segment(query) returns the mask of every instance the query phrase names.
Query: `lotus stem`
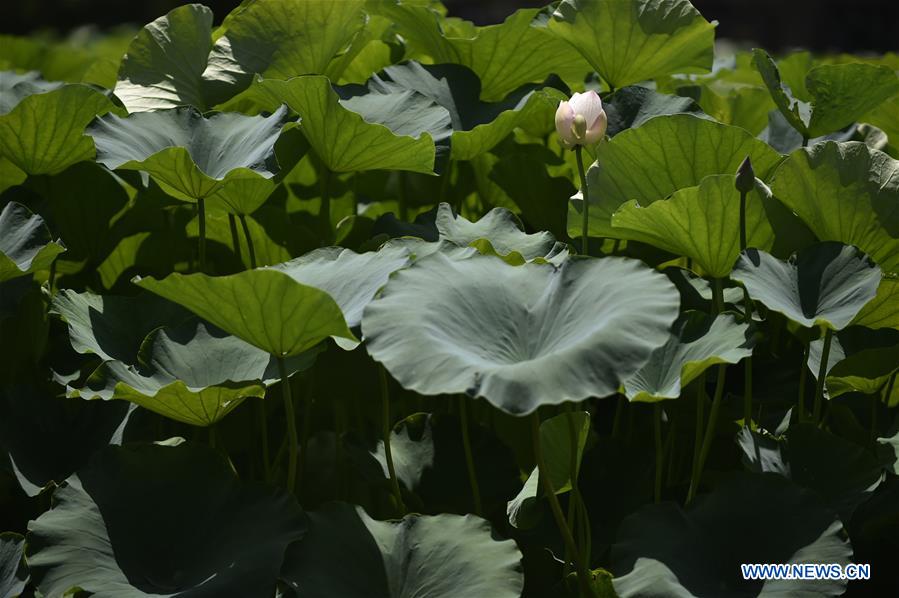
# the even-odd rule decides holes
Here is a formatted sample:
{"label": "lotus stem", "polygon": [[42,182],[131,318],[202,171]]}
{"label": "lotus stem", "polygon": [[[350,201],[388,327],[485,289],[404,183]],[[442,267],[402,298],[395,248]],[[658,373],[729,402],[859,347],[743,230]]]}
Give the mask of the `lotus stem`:
{"label": "lotus stem", "polygon": [[[572,488],[569,506],[569,524],[572,534],[575,527],[574,515],[577,511],[571,507],[583,502],[579,487],[578,439],[574,416],[574,411],[569,409],[566,415],[570,441],[570,460],[569,465],[571,473],[571,484]],[[584,542],[577,542],[577,549],[584,550],[587,543],[586,538],[589,533],[589,527],[580,534],[584,536]],[[583,513],[586,514],[586,508]]]}
{"label": "lotus stem", "polygon": [[543,487],[544,493],[549,501],[553,515],[567,549],[574,557],[578,580],[581,590],[581,596],[595,598],[595,596],[586,564],[578,550],[573,537],[566,523],[562,510],[551,481],[546,474],[548,470],[541,450],[540,435],[540,419],[536,411],[530,416],[531,422],[531,432],[534,455],[537,463],[539,479]]}
{"label": "lotus stem", "polygon": [[379,371],[380,385],[382,400],[382,431],[384,446],[386,463],[393,493],[398,507],[404,512],[406,511],[392,456],[390,439],[392,428],[390,416],[390,402],[388,381],[386,372],[383,365],[379,365]]}
{"label": "lotus stem", "polygon": [[745,359],[744,380],[744,426],[751,430],[752,417],[753,369],[753,359],[751,354]]}
{"label": "lotus stem", "polygon": [[199,236],[199,247],[198,251],[199,259],[199,271],[205,273],[206,271],[206,220],[205,199],[200,197],[197,201]]}
{"label": "lotus stem", "polygon": [[799,389],[797,401],[797,421],[800,422],[804,421],[805,415],[804,403],[808,372],[808,362],[810,347],[808,343],[804,343],[804,347],[801,366],[799,384]]}
{"label": "lotus stem", "polygon": [[704,371],[699,377],[697,384],[696,403],[695,433],[694,438],[694,450],[691,468],[691,486],[692,484],[692,479],[698,475],[699,461],[703,438],[703,432],[705,420],[705,400],[706,374]]}
{"label": "lotus stem", "polygon": [[589,255],[589,242],[588,238],[589,228],[589,204],[588,187],[582,154],[583,149],[581,145],[576,145],[575,150],[576,158],[580,180],[583,201],[582,220],[582,240],[581,252],[584,256]]}
{"label": "lotus stem", "polygon": [[483,512],[482,507],[481,498],[470,441],[467,411],[467,398],[463,394],[459,399],[459,413],[463,444],[466,461],[468,475],[473,497],[474,507],[474,511],[476,515],[481,516]]}
{"label": "lotus stem", "polygon": [[702,447],[696,469],[689,488],[686,503],[689,504],[695,496],[702,478],[704,468],[711,446],[715,433],[720,406],[723,395],[726,372],[726,365],[722,364],[718,366],[718,374],[715,392],[713,399],[708,421],[702,443]]}
{"label": "lotus stem", "polygon": [[283,356],[277,357],[281,382],[282,396],[284,403],[288,437],[288,456],[287,489],[289,493],[293,494],[295,489],[296,482],[298,443],[294,408],[286,365]]}
{"label": "lotus stem", "polygon": [[232,243],[232,248],[238,259],[242,261],[241,254],[241,250],[239,237],[235,215],[231,213],[228,214],[229,226]]}
{"label": "lotus stem", "polygon": [[263,468],[264,480],[267,482],[271,480],[271,470],[270,451],[268,434],[267,413],[264,398],[260,398],[256,410],[256,415],[259,427],[259,434],[261,439]]}
{"label": "lotus stem", "polygon": [[747,247],[746,213],[747,192],[743,191],[740,191],[739,218],[740,232],[740,249],[742,253]]}
{"label": "lotus stem", "polygon": [[255,250],[252,238],[245,214],[240,214],[239,218],[241,222],[243,233],[247,243],[250,265],[251,269],[255,269],[257,266]]}
{"label": "lotus stem", "polygon": [[653,406],[654,413],[653,418],[655,453],[655,469],[654,501],[657,505],[661,500],[662,481],[663,469],[663,453],[662,434],[661,430],[662,426],[662,411],[661,404],[657,402]]}
{"label": "lotus stem", "polygon": [[820,424],[821,409],[822,405],[825,382],[828,369],[829,356],[833,334],[833,330],[828,328],[825,333],[817,381],[816,382],[815,399],[813,411],[813,419],[816,423]]}

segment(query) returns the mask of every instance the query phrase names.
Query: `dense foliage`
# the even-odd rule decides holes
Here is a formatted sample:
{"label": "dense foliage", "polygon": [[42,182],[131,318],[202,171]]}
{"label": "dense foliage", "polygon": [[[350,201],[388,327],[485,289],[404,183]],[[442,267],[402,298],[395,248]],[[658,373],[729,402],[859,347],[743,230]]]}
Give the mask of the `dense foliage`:
{"label": "dense foliage", "polygon": [[[424,0],[247,0],[226,17],[196,3],[179,7],[137,31],[80,40],[0,37],[0,532],[0,596],[425,597],[898,595],[895,558],[899,533],[899,57],[770,55],[715,46],[715,28],[685,0],[562,0],[542,10],[519,10],[500,25],[482,27],[448,16],[439,2]],[[872,580],[743,581],[739,563],[853,563],[871,563]]]}

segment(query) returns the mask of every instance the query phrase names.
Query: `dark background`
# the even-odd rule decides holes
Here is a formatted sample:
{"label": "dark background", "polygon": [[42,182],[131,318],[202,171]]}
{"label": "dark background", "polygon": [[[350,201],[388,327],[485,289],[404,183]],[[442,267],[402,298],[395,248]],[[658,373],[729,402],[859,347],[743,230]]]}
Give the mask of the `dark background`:
{"label": "dark background", "polygon": [[[821,52],[883,52],[899,50],[899,0],[693,0],[694,4],[708,20],[719,20],[718,36],[759,45],[773,51],[802,47]],[[141,26],[184,2],[177,0],[28,0],[21,1],[6,0],[0,12],[0,33],[26,34],[39,30],[48,30],[64,33],[76,27],[93,23],[103,28],[125,23]],[[482,24],[496,23],[518,8],[544,6],[549,0],[444,0],[451,14]],[[240,0],[205,0],[220,21]]]}

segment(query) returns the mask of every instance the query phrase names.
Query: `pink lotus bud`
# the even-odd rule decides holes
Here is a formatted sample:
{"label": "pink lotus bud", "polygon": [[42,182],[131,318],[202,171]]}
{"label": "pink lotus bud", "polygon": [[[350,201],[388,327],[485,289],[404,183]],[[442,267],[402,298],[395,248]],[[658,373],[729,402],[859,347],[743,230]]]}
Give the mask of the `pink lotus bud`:
{"label": "pink lotus bud", "polygon": [[561,101],[555,115],[556,128],[563,145],[568,148],[578,145],[592,145],[599,141],[606,132],[607,124],[607,116],[602,106],[602,102],[598,94],[593,90],[583,93],[575,93],[569,101]]}

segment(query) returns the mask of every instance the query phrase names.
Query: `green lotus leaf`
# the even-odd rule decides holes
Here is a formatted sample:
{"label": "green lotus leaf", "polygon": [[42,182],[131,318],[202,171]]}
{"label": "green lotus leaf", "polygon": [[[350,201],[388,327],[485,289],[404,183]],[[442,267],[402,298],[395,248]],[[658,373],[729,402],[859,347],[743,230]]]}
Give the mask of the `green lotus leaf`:
{"label": "green lotus leaf", "polygon": [[625,575],[613,579],[613,587],[617,597],[654,596],[672,598],[698,598],[680,584],[676,574],[663,563],[655,559],[639,557],[635,561],[633,569]]}
{"label": "green lotus leaf", "polygon": [[684,387],[713,365],[723,363],[736,363],[752,355],[753,338],[748,325],[737,321],[733,315],[723,314],[712,319],[701,312],[689,311],[680,317],[667,343],[653,351],[649,361],[635,374],[624,383],[624,392],[629,400],[652,402],[679,397]]}
{"label": "green lotus leaf", "polygon": [[752,299],[806,327],[819,326],[839,331],[849,324],[864,305],[874,297],[881,277],[880,269],[855,247],[834,242],[818,243],[799,252],[786,261],[782,261],[763,251],[748,249],[742,253],[730,278],[744,285]]}
{"label": "green lotus leaf", "polygon": [[743,453],[743,461],[749,470],[757,473],[772,472],[785,477],[804,487],[814,490],[834,509],[838,511],[844,521],[850,520],[854,509],[868,498],[884,480],[884,465],[875,453],[865,447],[835,435],[811,423],[792,424],[783,437],[775,437],[766,433],[752,432],[745,428],[738,433],[736,441]]}
{"label": "green lotus leaf", "polygon": [[[264,225],[251,216],[243,216],[253,242],[255,262],[255,266],[268,266],[285,262],[291,258],[290,250],[281,243],[271,238]],[[218,243],[231,249],[236,255],[238,251],[234,245],[235,238],[232,234],[231,222],[227,212],[219,209],[209,209],[206,214],[206,236],[207,240]],[[247,269],[254,265],[251,261],[241,223],[237,221],[235,225],[238,231],[237,242],[242,263]],[[188,239],[197,239],[199,235],[199,217],[192,219],[184,229]]]}
{"label": "green lotus leaf", "polygon": [[465,393],[473,397],[482,397],[501,410],[517,416],[530,413],[543,404],[555,404],[611,394],[647,360],[652,350],[665,343],[679,303],[678,293],[668,279],[633,260],[610,258],[599,260],[567,260],[558,268],[546,263],[511,266],[496,257],[475,255],[461,261],[437,252],[394,274],[378,298],[366,307],[362,327],[369,353],[383,364],[403,387],[427,395]]}
{"label": "green lotus leaf", "polygon": [[[130,366],[120,361],[105,362],[87,379],[86,386],[68,394],[88,399],[126,400],[174,420],[197,426],[209,426],[222,419],[248,397],[264,398],[267,386],[280,380],[277,363],[271,355],[200,321],[192,318],[181,325],[156,329],[147,336],[141,348],[137,366]],[[309,369],[318,353],[314,349],[287,360],[286,365],[289,373]]]}
{"label": "green lotus leaf", "polygon": [[756,135],[760,134],[768,124],[770,111],[776,108],[767,89],[753,84],[740,83],[717,85],[713,83],[695,86],[686,86],[678,88],[678,92],[694,98],[704,112],[723,124],[739,126]]}
{"label": "green lotus leaf", "polygon": [[54,492],[54,507],[29,523],[26,556],[36,588],[45,596],[64,596],[75,588],[99,597],[198,596],[263,596],[274,592],[283,555],[288,545],[302,537],[306,529],[305,516],[294,498],[281,491],[238,481],[225,460],[206,446],[185,443],[175,446],[138,444],[127,448],[109,447]]}
{"label": "green lotus leaf", "polygon": [[10,532],[2,532],[0,536],[0,595],[11,598],[15,598],[23,592],[29,580],[28,570],[24,560],[25,540],[23,536]]}
{"label": "green lotus leaf", "polygon": [[0,282],[26,275],[49,268],[58,255],[66,250],[59,240],[52,242],[50,233],[41,217],[34,214],[24,206],[15,202],[8,202],[0,213]]}
{"label": "green lotus leaf", "polygon": [[713,61],[715,24],[706,21],[688,0],[562,0],[555,9],[548,25],[550,31],[571,44],[613,88],[621,88],[631,84],[673,73],[710,71]]}
{"label": "green lotus leaf", "polygon": [[866,327],[871,329],[888,328],[899,329],[899,277],[884,277],[881,281],[874,298],[863,307],[856,316],[852,324]]}
{"label": "green lotus leaf", "polygon": [[89,292],[79,293],[71,289],[63,289],[53,297],[50,312],[58,315],[68,324],[69,338],[72,348],[79,353],[93,353],[105,361],[118,361],[131,365],[136,364],[141,345],[148,334],[156,328],[178,324],[190,318],[189,312],[179,305],[150,293],[133,296],[97,295]]}
{"label": "green lotus leaf", "polygon": [[276,189],[278,182],[272,179],[256,177],[252,178],[233,178],[227,181],[213,194],[209,197],[210,206],[217,204],[230,214],[245,215],[251,214],[261,207]]}
{"label": "green lotus leaf", "polygon": [[83,135],[84,129],[96,115],[106,113],[114,106],[103,93],[85,85],[68,85],[55,90],[28,96],[22,100],[8,113],[0,116],[0,154],[29,175],[46,174],[55,174],[80,161],[92,159],[95,154],[94,144],[90,138]]}
{"label": "green lotus leaf", "polygon": [[[636,200],[623,204],[612,216],[611,222],[616,237],[644,242],[677,255],[691,258],[702,273],[715,278],[723,278],[728,276],[740,252],[740,193],[735,189],[735,175],[712,175],[703,179],[697,187],[690,187],[677,191],[667,200],[654,202],[643,208]],[[757,183],[746,199],[746,233],[748,246],[768,250],[773,246],[774,232],[767,218],[764,203],[770,195],[762,184]]]}
{"label": "green lotus leaf", "polygon": [[135,284],[185,307],[225,331],[277,357],[292,357],[310,349],[330,336],[356,340],[348,328],[338,304],[324,290],[298,283],[285,273],[269,269],[246,270],[234,275],[214,277],[199,273],[190,275],[172,274],[161,280],[150,278],[135,278]]}
{"label": "green lotus leaf", "polygon": [[[334,247],[320,248],[288,262],[276,265],[272,269],[283,272],[299,283],[323,290],[331,296],[342,311],[347,326],[355,329],[361,325],[364,308],[387,282],[392,273],[407,266],[411,261],[409,251],[401,246],[387,246],[376,252],[357,253],[349,249]],[[335,341],[343,348],[352,349],[359,344],[353,340],[336,337]]]}
{"label": "green lotus leaf", "polygon": [[[881,103],[879,107],[875,109],[860,119],[876,127],[881,130],[887,135],[889,144],[894,150],[899,148],[899,95],[892,99]],[[893,150],[893,156],[898,155]]]}
{"label": "green lotus leaf", "polygon": [[[412,91],[419,97],[430,100],[449,113],[451,130],[451,157],[456,160],[470,160],[494,147],[524,121],[540,119],[548,120],[564,95],[546,90],[536,91],[534,85],[527,85],[513,91],[499,102],[491,103],[480,101],[481,83],[476,74],[467,67],[457,64],[421,65],[415,61],[388,67],[368,82],[369,96],[381,96],[387,101]],[[355,97],[344,99],[343,106],[365,115],[368,122],[378,122],[355,107]]]}
{"label": "green lotus leaf", "polygon": [[[724,125],[692,115],[680,114],[652,118],[639,127],[623,131],[607,143],[599,144],[597,151],[597,163],[590,167],[587,174],[590,201],[589,222],[591,236],[616,236],[610,221],[613,213],[625,202],[635,200],[644,207],[681,189],[698,186],[704,177],[715,174],[734,174],[744,159],[750,157],[757,177],[766,181],[782,158],[776,151],[741,128]],[[568,231],[574,238],[581,235],[581,200],[569,203]]]}
{"label": "green lotus leaf", "polygon": [[[890,329],[873,331],[863,328],[851,327],[832,339],[826,371],[825,388],[828,397],[833,398],[852,392],[881,396],[886,403],[893,404],[899,400],[899,388],[889,386],[892,377],[899,368],[899,334]],[[822,357],[823,341],[819,339],[810,343],[808,366],[813,376],[817,379]]]}
{"label": "green lotus leaf", "polygon": [[[374,8],[394,22],[412,50],[415,58],[420,59],[421,55],[428,56],[436,63],[453,63],[466,66],[477,74],[481,82],[481,97],[486,101],[499,101],[524,84],[542,81],[552,74],[576,81],[582,81],[584,76],[591,68],[575,49],[543,28],[532,26],[532,21],[539,15],[536,9],[518,10],[500,24],[474,28],[467,32],[447,30],[441,16],[431,7],[405,2],[384,2]],[[532,59],[539,53],[540,60]]]}
{"label": "green lotus leaf", "polygon": [[288,119],[287,107],[281,107],[268,117],[258,116],[252,117],[234,113],[219,113],[206,118],[192,107],[135,114],[123,118],[113,115],[97,118],[86,130],[93,137],[97,150],[97,161],[111,169],[147,171],[169,193],[182,200],[194,202],[212,195],[230,179],[245,178],[273,178],[279,169],[273,147]]}
{"label": "green lotus leaf", "polygon": [[783,84],[777,66],[771,57],[762,50],[755,49],[753,60],[780,111],[791,125],[807,139],[821,136],[841,129],[851,124],[899,93],[899,79],[892,67],[863,63],[822,64],[808,70],[800,88],[795,91],[807,101],[795,99],[790,89]]}
{"label": "green lotus leaf", "polygon": [[340,503],[331,503],[309,514],[309,530],[303,541],[293,544],[288,550],[281,573],[282,577],[300,598],[323,598],[331,596],[346,598],[380,597],[407,598],[426,595],[431,598],[446,598],[462,596],[488,596],[498,598],[518,598],[524,585],[520,562],[522,557],[514,541],[495,539],[489,522],[473,515],[440,514],[436,516],[408,515],[400,521],[380,521],[370,518],[361,507]]}
{"label": "green lotus leaf", "polygon": [[856,246],[869,255],[887,272],[899,271],[899,210],[894,209],[899,202],[899,179],[895,176],[899,163],[880,151],[874,150],[859,142],[836,143],[828,142],[795,151],[777,170],[772,187],[775,196],[800,217],[821,241],[838,241]]}
{"label": "green lotus leaf", "polygon": [[[258,81],[249,91],[265,105],[285,103],[301,116],[303,133],[316,155],[333,172],[352,172],[370,170],[404,170],[429,174],[433,172],[436,152],[433,141],[422,123],[408,123],[418,131],[417,135],[396,134],[386,125],[369,122],[360,115],[342,105],[326,76],[301,76],[286,81],[270,79]],[[385,109],[394,109],[385,105]]]}
{"label": "green lotus leaf", "polygon": [[64,82],[46,81],[41,78],[40,73],[33,71],[26,72],[21,74],[14,71],[0,71],[0,116],[8,113],[23,99],[28,96],[54,90],[64,85]]}
{"label": "green lotus leaf", "polygon": [[[615,583],[616,590],[622,598],[651,595],[642,591],[636,574],[659,575],[658,563],[662,564],[676,577],[662,576],[671,587],[662,592],[666,596],[702,596],[713,595],[717,597],[806,595],[837,596],[845,591],[847,580],[744,580],[740,573],[740,563],[833,563],[843,565],[850,563],[852,551],[841,522],[813,491],[803,489],[775,474],[739,474],[724,480],[710,494],[699,496],[686,511],[673,502],[648,505],[626,518],[619,528],[618,537],[611,554],[614,571],[629,572],[627,583]],[[739,543],[733,540],[733,515],[737,511],[743,516]]]}
{"label": "green lotus leaf", "polygon": [[691,98],[660,93],[645,87],[634,85],[620,89],[603,99],[603,108],[607,114],[608,122],[607,135],[612,137],[626,129],[638,127],[653,117],[658,116],[686,113],[694,113],[698,116],[702,116],[702,112],[698,105]]}

